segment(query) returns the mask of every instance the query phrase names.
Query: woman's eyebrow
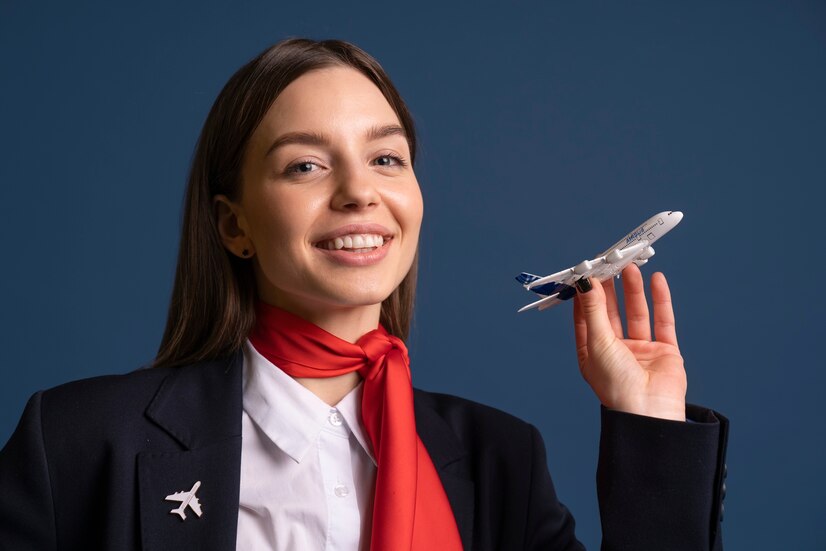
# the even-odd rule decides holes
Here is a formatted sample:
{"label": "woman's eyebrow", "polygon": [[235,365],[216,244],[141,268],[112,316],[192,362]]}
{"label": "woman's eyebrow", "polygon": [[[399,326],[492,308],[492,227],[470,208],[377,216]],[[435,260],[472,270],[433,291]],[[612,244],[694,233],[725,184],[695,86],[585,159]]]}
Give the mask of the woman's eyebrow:
{"label": "woman's eyebrow", "polygon": [[386,137],[394,135],[399,135],[407,139],[407,134],[402,126],[390,124],[392,125],[374,126],[369,129],[367,133],[367,141],[374,141]]}
{"label": "woman's eyebrow", "polygon": [[[299,132],[288,132],[278,137],[270,146],[265,154],[265,158],[278,148],[290,144],[315,145],[328,145],[330,141],[328,137],[323,134],[312,132],[297,131]],[[368,142],[377,140],[388,136],[399,135],[407,139],[407,134],[402,126],[390,124],[392,125],[374,126],[369,129],[366,134],[366,139]]]}

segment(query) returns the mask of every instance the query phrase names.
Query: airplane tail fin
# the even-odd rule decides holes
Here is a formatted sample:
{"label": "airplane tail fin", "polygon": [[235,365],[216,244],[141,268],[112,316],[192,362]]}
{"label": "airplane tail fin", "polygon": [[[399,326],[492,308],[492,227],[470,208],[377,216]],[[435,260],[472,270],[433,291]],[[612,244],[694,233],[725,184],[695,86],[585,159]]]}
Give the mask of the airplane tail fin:
{"label": "airplane tail fin", "polygon": [[540,279],[540,276],[532,274],[526,272],[522,272],[515,278],[518,282],[524,286],[536,280]]}

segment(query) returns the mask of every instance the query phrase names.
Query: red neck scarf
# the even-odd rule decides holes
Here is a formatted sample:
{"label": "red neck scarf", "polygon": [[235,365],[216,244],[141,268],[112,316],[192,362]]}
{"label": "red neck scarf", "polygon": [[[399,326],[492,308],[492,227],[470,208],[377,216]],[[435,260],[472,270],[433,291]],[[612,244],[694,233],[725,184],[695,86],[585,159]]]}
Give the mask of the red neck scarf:
{"label": "red neck scarf", "polygon": [[454,516],[443,487],[431,459],[416,432],[413,402],[413,393],[407,350],[402,340],[390,334],[381,326],[363,336],[354,344],[338,338],[313,324],[284,310],[258,301],[256,307],[257,319],[249,339],[259,353],[292,377],[330,377],[357,371],[363,378],[362,419],[377,461],[377,473],[372,524],[371,551],[429,551],[435,549],[447,551],[461,550],[462,546]]}

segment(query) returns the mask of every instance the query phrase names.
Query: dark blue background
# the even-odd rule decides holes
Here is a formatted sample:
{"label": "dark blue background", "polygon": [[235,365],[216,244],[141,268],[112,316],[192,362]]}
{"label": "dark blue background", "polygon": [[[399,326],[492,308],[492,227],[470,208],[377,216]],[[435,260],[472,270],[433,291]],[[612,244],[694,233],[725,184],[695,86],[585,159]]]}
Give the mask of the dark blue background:
{"label": "dark blue background", "polygon": [[732,419],[724,537],[729,549],[824,549],[825,432],[822,289],[826,167],[826,6],[822,2],[778,1],[770,2],[538,2],[373,4],[336,1],[279,5],[275,2],[74,3],[4,2],[0,7],[0,174],[5,250],[2,266],[0,442],[7,440],[30,393],[71,379],[131,370],[152,360],[161,336],[172,282],[186,172],[198,131],[220,87],[237,68],[267,46],[287,36],[338,37],[355,42],[380,59],[408,101],[421,133],[422,151],[417,169],[426,203],[416,329],[411,341],[415,384],[423,388],[458,394],[505,409],[539,426],[559,493],[577,517],[579,537],[591,548],[598,548],[599,530],[594,478],[598,435],[598,404],[576,369],[569,305],[547,312],[515,313],[530,298],[512,278],[522,270],[546,274],[592,256],[656,211],[684,210],[684,222],[657,245],[658,254],[644,271],[665,270],[674,293],[691,401],[719,409]]}

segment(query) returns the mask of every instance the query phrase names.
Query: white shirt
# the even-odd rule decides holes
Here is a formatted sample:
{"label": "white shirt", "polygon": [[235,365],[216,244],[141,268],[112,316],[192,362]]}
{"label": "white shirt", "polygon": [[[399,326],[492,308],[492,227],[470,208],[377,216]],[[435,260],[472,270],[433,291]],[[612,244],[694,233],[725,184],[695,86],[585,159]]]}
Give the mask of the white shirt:
{"label": "white shirt", "polygon": [[369,442],[361,423],[362,382],[350,392],[333,408],[262,356],[247,339],[244,345],[241,479],[237,542],[237,550],[359,551],[369,549],[376,467]]}

